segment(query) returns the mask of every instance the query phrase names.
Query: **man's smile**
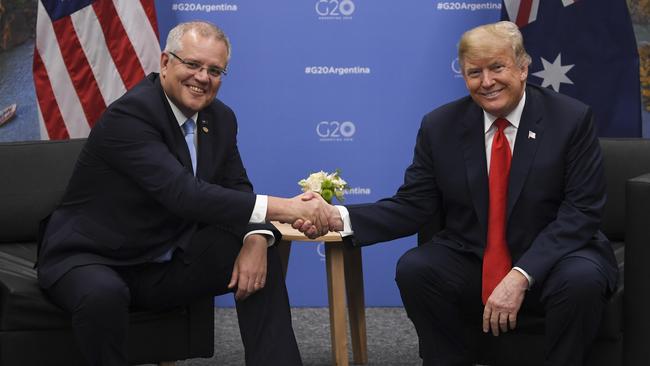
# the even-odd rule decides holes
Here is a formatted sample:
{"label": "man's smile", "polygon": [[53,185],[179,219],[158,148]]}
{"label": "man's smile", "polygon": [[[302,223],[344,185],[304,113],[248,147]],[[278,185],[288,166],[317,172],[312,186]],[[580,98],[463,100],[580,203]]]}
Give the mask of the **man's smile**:
{"label": "man's smile", "polygon": [[501,88],[496,90],[483,92],[478,93],[483,97],[489,99],[494,99],[498,97],[503,89],[505,88]]}
{"label": "man's smile", "polygon": [[198,86],[192,85],[186,85],[192,94],[202,95],[206,93],[205,89]]}

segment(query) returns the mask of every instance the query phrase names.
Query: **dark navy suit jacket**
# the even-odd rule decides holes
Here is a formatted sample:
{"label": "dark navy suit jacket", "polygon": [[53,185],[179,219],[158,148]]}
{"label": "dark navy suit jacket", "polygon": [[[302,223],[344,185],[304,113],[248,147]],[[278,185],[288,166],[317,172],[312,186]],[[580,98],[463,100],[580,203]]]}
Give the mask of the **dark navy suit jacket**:
{"label": "dark navy suit jacket", "polygon": [[[617,274],[616,260],[608,240],[599,230],[602,210],[606,200],[602,158],[589,107],[575,100],[544,88],[528,85],[526,89],[526,101],[517,134],[510,171],[507,208],[507,240],[514,265],[522,268],[538,283],[542,283],[555,263],[565,256],[581,256],[595,262],[606,276],[610,289],[615,289]],[[418,134],[412,164],[406,169],[404,182],[394,196],[374,203],[348,206],[356,243],[363,245],[414,234],[437,213],[444,216],[444,229],[433,236],[432,242],[482,257],[486,243],[488,204],[488,179],[482,109],[468,96],[434,110],[424,117]]]}
{"label": "dark navy suit jacket", "polygon": [[225,231],[242,238],[246,232],[255,229],[274,229],[269,225],[248,225],[256,198],[240,157],[236,141],[237,125],[234,112],[217,99],[198,114],[197,129],[198,138],[197,177],[192,174],[191,160],[186,142],[161,87],[158,74],[150,74],[145,79],[108,107],[89,135],[87,142],[81,152],[62,202],[51,216],[41,243],[38,268],[41,287],[47,288],[70,269],[76,266],[93,263],[116,265],[144,263],[154,260],[173,247],[186,247],[198,226],[202,224],[218,225]]}

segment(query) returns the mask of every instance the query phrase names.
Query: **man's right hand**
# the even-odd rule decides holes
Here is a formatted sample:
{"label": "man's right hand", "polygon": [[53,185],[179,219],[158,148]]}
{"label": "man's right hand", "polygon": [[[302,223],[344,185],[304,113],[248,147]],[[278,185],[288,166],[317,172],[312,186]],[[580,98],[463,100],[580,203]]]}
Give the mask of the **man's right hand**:
{"label": "man's right hand", "polygon": [[[326,210],[327,224],[331,231],[343,231],[343,221],[337,208],[325,202],[326,206],[323,208]],[[309,238],[313,239],[324,234],[318,230],[317,224],[315,224],[308,220],[304,220],[300,218],[292,223],[292,227],[304,233]],[[319,194],[312,192],[307,192],[299,196],[303,201],[322,200]]]}
{"label": "man's right hand", "polygon": [[484,308],[483,319],[483,332],[488,333],[490,330],[495,337],[501,333],[505,333],[516,328],[517,322],[517,316],[524,299],[529,283],[522,273],[513,268],[502,280],[497,286],[487,300]]}
{"label": "man's right hand", "polygon": [[300,221],[311,222],[313,224],[308,237],[313,238],[327,234],[330,230],[329,209],[330,205],[318,194],[313,192],[306,192],[291,199],[300,199],[300,203],[298,206],[305,210],[303,214],[298,216],[298,218],[293,222]]}
{"label": "man's right hand", "polygon": [[313,238],[327,234],[330,229],[330,217],[331,213],[330,209],[334,207],[329,205],[321,196],[315,193],[307,192],[289,199],[268,196],[267,220],[276,220],[285,223],[294,223],[299,220],[302,222],[310,222],[310,231],[307,235],[311,238]]}

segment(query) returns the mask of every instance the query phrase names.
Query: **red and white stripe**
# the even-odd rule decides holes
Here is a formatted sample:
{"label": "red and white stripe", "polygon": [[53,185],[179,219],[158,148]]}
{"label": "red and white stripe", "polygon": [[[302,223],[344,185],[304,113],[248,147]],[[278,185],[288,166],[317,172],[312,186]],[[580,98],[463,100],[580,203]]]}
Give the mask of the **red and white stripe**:
{"label": "red and white stripe", "polygon": [[[510,20],[516,23],[519,28],[524,26],[535,21],[536,20],[539,6],[539,0],[504,0],[504,4],[506,8],[507,13]],[[550,1],[552,0],[545,0]]]}
{"label": "red and white stripe", "polygon": [[[516,23],[519,28],[521,28],[535,21],[537,17],[540,1],[541,0],[503,0],[509,20]],[[561,0],[564,7],[572,5],[579,0]],[[544,0],[548,2],[553,0]]]}
{"label": "red and white stripe", "polygon": [[86,137],[90,130],[106,107],[149,73],[159,70],[160,48],[158,39],[154,0],[98,0],[70,15],[52,22],[42,3],[38,1],[38,13],[33,67],[42,139],[60,139]]}

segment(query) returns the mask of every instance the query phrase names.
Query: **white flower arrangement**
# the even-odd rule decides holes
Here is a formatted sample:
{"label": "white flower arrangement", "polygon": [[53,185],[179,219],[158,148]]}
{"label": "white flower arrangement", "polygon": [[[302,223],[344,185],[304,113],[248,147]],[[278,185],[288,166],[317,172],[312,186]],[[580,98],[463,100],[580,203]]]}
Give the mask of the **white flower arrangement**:
{"label": "white flower arrangement", "polygon": [[342,203],[344,199],[343,195],[344,193],[344,189],[347,188],[347,182],[340,177],[340,172],[338,169],[333,173],[329,173],[322,171],[310,174],[308,178],[300,180],[298,184],[302,189],[303,192],[313,191],[320,194],[326,202],[331,203],[333,197],[336,197],[338,201]]}

